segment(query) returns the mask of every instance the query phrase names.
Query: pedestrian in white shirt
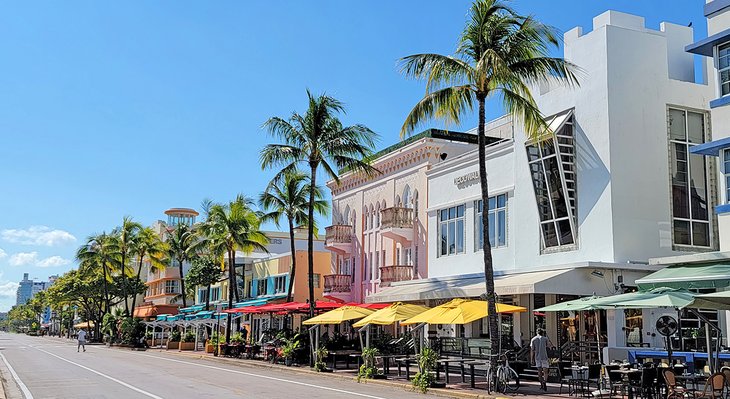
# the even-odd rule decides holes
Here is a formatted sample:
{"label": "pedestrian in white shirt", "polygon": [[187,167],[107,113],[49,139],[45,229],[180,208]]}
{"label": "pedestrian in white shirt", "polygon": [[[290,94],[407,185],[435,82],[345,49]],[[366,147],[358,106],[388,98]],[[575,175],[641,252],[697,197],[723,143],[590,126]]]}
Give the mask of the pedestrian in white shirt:
{"label": "pedestrian in white shirt", "polygon": [[86,351],[85,346],[86,340],[86,336],[87,334],[85,330],[81,329],[78,333],[78,344],[77,351],[78,353],[82,347],[84,352]]}

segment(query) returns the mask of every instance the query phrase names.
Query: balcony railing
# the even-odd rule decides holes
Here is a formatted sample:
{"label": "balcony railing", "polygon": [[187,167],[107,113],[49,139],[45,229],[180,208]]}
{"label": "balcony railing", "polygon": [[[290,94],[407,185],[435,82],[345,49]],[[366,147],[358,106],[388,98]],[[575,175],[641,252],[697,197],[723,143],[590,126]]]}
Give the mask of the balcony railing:
{"label": "balcony railing", "polygon": [[330,275],[324,275],[324,292],[351,292],[351,276],[344,274],[332,274]]}
{"label": "balcony railing", "polygon": [[413,277],[413,265],[394,265],[390,266],[380,266],[380,286],[388,286],[394,282],[411,280]]}
{"label": "balcony railing", "polygon": [[396,228],[413,228],[413,209],[400,207],[392,207],[381,210],[381,229]]}
{"label": "balcony railing", "polygon": [[326,235],[325,236],[327,245],[338,244],[350,244],[352,241],[352,232],[353,234],[352,226],[346,225],[334,225],[326,227]]}

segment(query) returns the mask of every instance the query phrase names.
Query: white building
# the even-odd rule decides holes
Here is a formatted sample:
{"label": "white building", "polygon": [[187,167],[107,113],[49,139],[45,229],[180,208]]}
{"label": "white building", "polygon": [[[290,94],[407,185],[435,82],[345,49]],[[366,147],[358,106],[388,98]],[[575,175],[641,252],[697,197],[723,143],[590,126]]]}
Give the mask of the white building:
{"label": "white building", "polygon": [[[708,105],[715,91],[706,85],[694,83],[694,58],[683,49],[694,40],[691,28],[663,22],[658,30],[646,29],[643,18],[610,10],[594,18],[592,31],[585,33],[578,27],[564,34],[566,59],[580,66],[580,87],[535,87],[534,96],[555,135],[536,145],[530,143],[519,124],[503,117],[488,125],[488,134],[503,137],[505,129],[513,133],[508,139],[491,145],[486,153],[492,218],[496,289],[501,301],[525,306],[531,311],[514,317],[514,340],[528,339],[537,325],[546,324],[548,334],[557,345],[577,330],[579,340],[595,340],[595,320],[559,321],[554,314],[534,316],[531,310],[576,296],[612,294],[636,285],[635,281],[660,267],[646,264],[651,257],[708,251],[718,248],[716,220],[710,211],[715,202],[713,166],[696,156],[687,157],[687,148],[711,140]],[[405,300],[432,303],[454,297],[478,297],[484,293],[483,258],[479,242],[480,193],[476,149],[436,164],[428,172],[428,279],[395,283],[367,299],[374,302]],[[623,312],[610,313],[600,324],[611,343],[621,345],[625,341]],[[446,326],[438,334],[475,336],[487,329],[480,321],[460,331]]]}

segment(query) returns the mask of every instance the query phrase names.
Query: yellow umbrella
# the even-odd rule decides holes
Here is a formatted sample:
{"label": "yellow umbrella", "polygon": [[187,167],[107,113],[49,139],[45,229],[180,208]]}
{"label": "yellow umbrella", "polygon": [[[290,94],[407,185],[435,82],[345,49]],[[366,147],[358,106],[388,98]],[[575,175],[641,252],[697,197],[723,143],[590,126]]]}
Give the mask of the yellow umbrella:
{"label": "yellow umbrella", "polygon": [[305,325],[332,324],[339,324],[345,321],[361,319],[373,313],[373,310],[352,306],[342,306],[342,307],[332,310],[307,320],[302,323]]}
{"label": "yellow umbrella", "polygon": [[[457,298],[445,304],[435,307],[420,314],[401,323],[404,325],[420,323],[437,324],[466,324],[487,316],[487,302],[483,301]],[[527,311],[527,309],[523,307],[497,303],[496,308],[498,313],[514,313]]]}
{"label": "yellow umbrella", "polygon": [[88,322],[83,322],[75,324],[74,327],[75,328],[79,329],[82,328],[90,328],[88,329],[94,328],[95,325],[93,321],[86,321]]}
{"label": "yellow umbrella", "polygon": [[393,324],[397,321],[402,321],[411,318],[430,309],[424,306],[412,304],[405,304],[400,302],[396,302],[385,308],[379,310],[355,323],[353,327],[362,327],[369,324],[384,325],[389,325]]}

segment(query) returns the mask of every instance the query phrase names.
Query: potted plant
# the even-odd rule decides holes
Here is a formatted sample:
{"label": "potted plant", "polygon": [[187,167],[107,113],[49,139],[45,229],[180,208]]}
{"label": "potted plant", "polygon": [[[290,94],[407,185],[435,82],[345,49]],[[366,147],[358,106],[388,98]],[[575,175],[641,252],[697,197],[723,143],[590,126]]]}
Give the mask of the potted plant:
{"label": "potted plant", "polygon": [[291,366],[293,361],[294,356],[296,351],[300,349],[301,345],[299,338],[299,334],[295,334],[292,338],[281,337],[280,339],[282,343],[280,350],[281,352],[281,356],[284,357],[286,367],[287,366]]}
{"label": "potted plant", "polygon": [[377,348],[365,348],[362,352],[363,363],[358,371],[357,380],[359,382],[364,379],[381,379],[385,377],[382,373],[381,375],[375,364],[375,358],[379,352]]}
{"label": "potted plant", "polygon": [[180,350],[189,351],[191,351],[195,349],[195,336],[192,331],[188,331],[184,335],[180,344]]}
{"label": "potted plant", "polygon": [[167,345],[167,349],[179,349],[181,334],[179,331],[175,330],[170,335],[168,339]]}
{"label": "potted plant", "polygon": [[415,375],[412,381],[412,384],[415,389],[423,393],[426,393],[428,389],[434,386],[436,381],[435,377],[432,373],[435,367],[438,356],[436,352],[433,349],[426,347],[421,352],[418,359],[419,370]]}
{"label": "potted plant", "polygon": [[210,337],[206,343],[206,353],[213,353],[215,350],[215,345],[216,347],[219,343],[219,337],[218,333],[213,333]]}
{"label": "potted plant", "polygon": [[330,372],[333,370],[327,369],[325,361],[329,353],[326,347],[318,347],[315,352],[315,358],[314,369],[318,372]]}

